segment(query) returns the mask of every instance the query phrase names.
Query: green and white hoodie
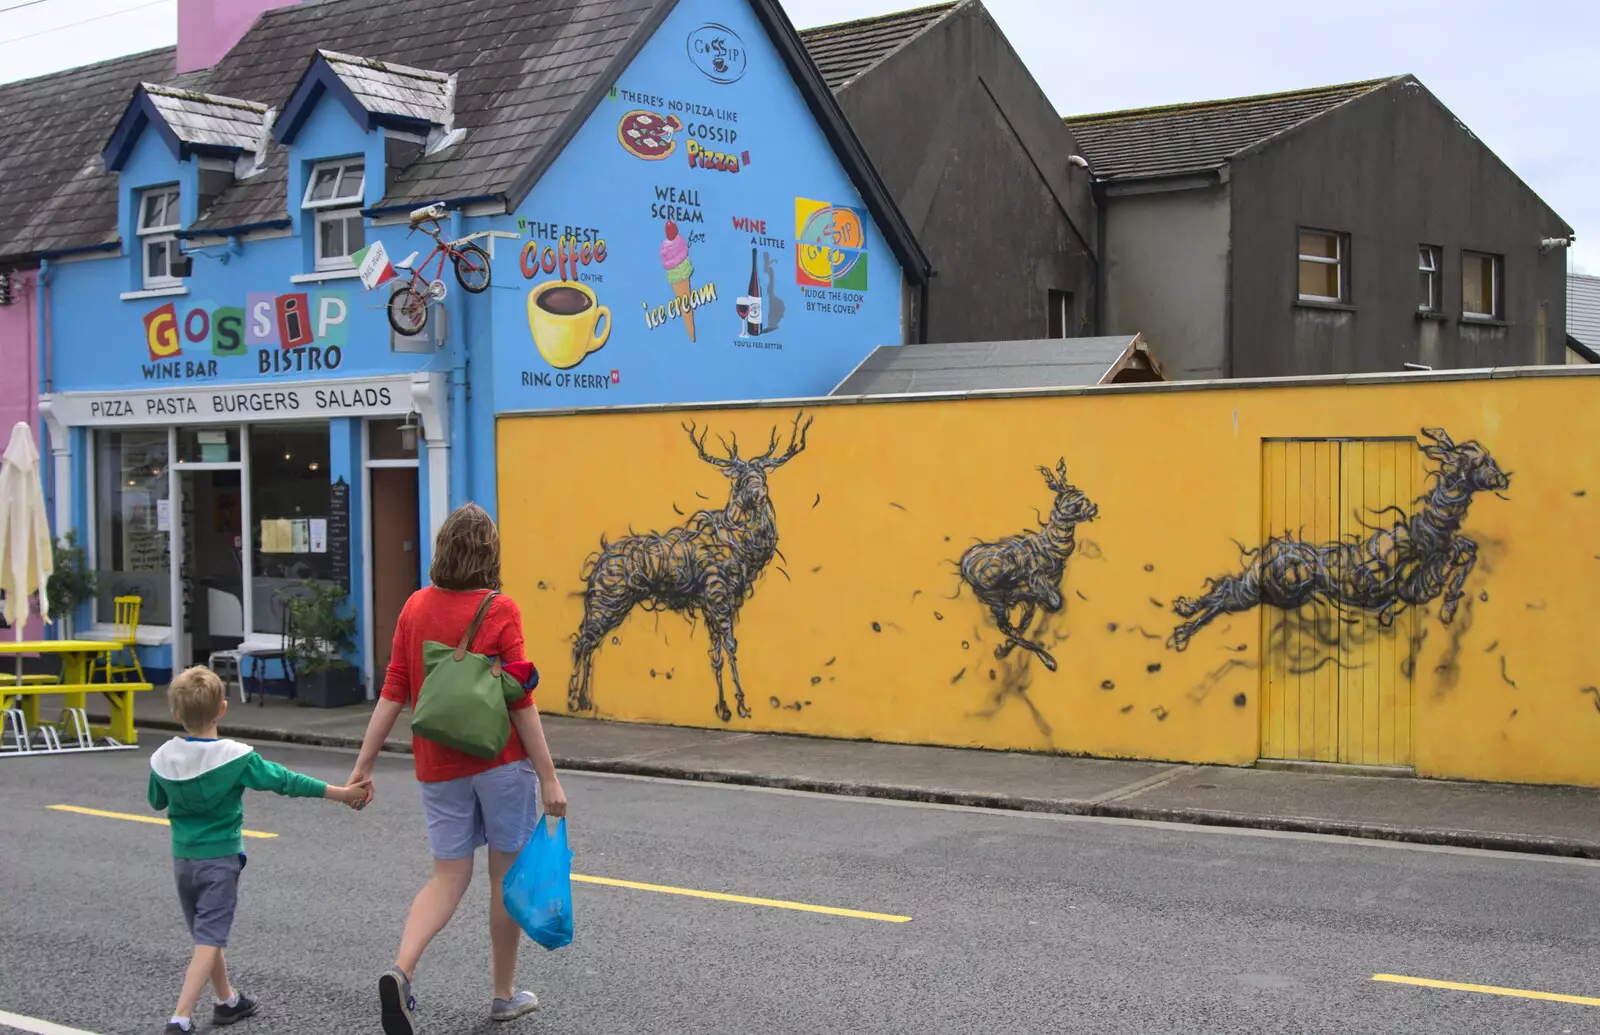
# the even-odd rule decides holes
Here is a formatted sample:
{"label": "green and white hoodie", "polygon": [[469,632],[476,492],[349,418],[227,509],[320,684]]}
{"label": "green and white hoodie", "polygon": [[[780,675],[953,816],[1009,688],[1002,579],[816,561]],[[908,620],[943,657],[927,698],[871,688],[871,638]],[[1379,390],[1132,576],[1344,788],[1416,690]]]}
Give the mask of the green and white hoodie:
{"label": "green and white hoodie", "polygon": [[174,857],[193,859],[216,858],[242,853],[243,790],[271,791],[289,797],[324,797],[327,785],[322,781],[294,772],[260,757],[252,747],[233,740],[175,737],[153,752],[147,798],[152,808],[169,812]]}

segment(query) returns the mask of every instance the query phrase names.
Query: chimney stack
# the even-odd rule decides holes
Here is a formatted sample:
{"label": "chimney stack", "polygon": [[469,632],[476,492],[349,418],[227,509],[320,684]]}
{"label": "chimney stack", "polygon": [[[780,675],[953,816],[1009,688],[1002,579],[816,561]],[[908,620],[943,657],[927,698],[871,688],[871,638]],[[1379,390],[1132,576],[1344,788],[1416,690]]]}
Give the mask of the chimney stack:
{"label": "chimney stack", "polygon": [[292,4],[298,0],[178,0],[178,34],[176,72],[180,74],[214,66],[238,42],[263,12]]}

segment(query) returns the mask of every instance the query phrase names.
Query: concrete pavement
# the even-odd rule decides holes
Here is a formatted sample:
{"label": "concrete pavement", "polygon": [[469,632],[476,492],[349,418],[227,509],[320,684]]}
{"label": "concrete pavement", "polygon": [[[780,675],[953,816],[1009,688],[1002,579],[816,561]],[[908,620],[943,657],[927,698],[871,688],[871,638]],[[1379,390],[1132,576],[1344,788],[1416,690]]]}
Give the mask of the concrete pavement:
{"label": "concrete pavement", "polygon": [[[565,775],[578,874],[911,916],[910,923],[878,922],[589,883],[576,884],[577,940],[554,954],[524,944],[521,977],[544,1001],[538,1016],[506,1030],[486,1022],[486,882],[480,873],[457,920],[436,942],[417,977],[425,1033],[514,1031],[593,1035],[748,1035],[1026,1033],[1476,1033],[1594,1031],[1600,1007],[1374,982],[1375,973],[1592,998],[1600,922],[1591,906],[1600,863],[1276,833],[1009,812],[577,773]],[[148,817],[143,788],[150,741],[141,752],[0,760],[7,827],[0,844],[4,891],[0,915],[0,1009],[105,1035],[156,1032],[170,1009],[188,949],[173,895],[167,832],[159,826],[49,809],[57,803]],[[230,960],[238,984],[264,1003],[243,1033],[377,1032],[372,983],[393,952],[409,898],[428,872],[426,842],[408,758],[381,759],[374,806],[355,814],[330,803],[250,795],[246,827],[278,835],[251,841]],[[348,771],[350,753],[266,743],[262,753],[293,768],[336,781]]]}
{"label": "concrete pavement", "polygon": [[[1475,848],[1600,858],[1600,791],[1589,789],[1384,778],[938,748],[606,722],[548,715],[544,720],[554,756],[563,769],[654,776],[949,804],[1331,834]],[[328,710],[301,708],[278,698],[264,705],[234,705],[223,725],[224,732],[261,739],[339,747],[358,746],[370,706]],[[174,728],[161,691],[140,695],[135,714],[150,729]],[[403,718],[387,747],[395,752],[409,752],[410,734]]]}

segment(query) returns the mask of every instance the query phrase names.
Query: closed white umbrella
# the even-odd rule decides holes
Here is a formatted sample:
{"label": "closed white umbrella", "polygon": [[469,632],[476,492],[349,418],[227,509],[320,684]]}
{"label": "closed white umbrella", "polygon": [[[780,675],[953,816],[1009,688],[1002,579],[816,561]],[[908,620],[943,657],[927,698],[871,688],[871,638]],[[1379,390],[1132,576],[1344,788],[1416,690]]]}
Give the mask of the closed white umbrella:
{"label": "closed white umbrella", "polygon": [[4,594],[3,616],[14,628],[17,641],[23,639],[30,595],[38,594],[41,617],[49,619],[46,585],[53,570],[52,546],[39,470],[39,457],[28,423],[18,422],[14,427],[7,447],[0,461],[0,589]]}

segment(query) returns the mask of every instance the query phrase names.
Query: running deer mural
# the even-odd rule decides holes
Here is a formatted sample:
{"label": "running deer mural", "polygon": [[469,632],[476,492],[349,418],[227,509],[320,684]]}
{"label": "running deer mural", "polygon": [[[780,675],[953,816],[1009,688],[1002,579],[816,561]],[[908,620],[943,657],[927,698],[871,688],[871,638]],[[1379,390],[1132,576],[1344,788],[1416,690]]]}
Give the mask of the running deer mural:
{"label": "running deer mural", "polygon": [[1438,617],[1443,625],[1451,625],[1463,596],[1463,586],[1476,565],[1478,543],[1461,532],[1473,496],[1481,491],[1501,494],[1510,487],[1510,474],[1502,472],[1488,451],[1474,440],[1457,445],[1443,429],[1435,428],[1420,432],[1428,442],[1420,451],[1432,463],[1433,488],[1418,501],[1422,506],[1410,516],[1393,507],[1393,524],[1336,542],[1308,543],[1289,533],[1270,537],[1261,547],[1243,551],[1243,571],[1207,580],[1207,592],[1195,598],[1180,597],[1172,603],[1175,614],[1186,619],[1169,638],[1167,646],[1182,652],[1194,634],[1221,615],[1247,612],[1260,604],[1292,612],[1314,601],[1375,615],[1382,626],[1391,626],[1400,610],[1444,598]]}
{"label": "running deer mural", "polygon": [[[1082,491],[1068,482],[1065,461],[1060,459],[1054,471],[1042,466],[1038,468],[1055,497],[1050,515],[1037,531],[1026,531],[992,542],[979,542],[964,553],[959,563],[960,577],[983,605],[987,606],[1006,641],[995,648],[995,658],[1004,660],[1017,646],[1034,654],[1052,672],[1058,664],[1043,644],[1027,638],[1028,631],[1039,609],[1054,615],[1065,606],[1061,588],[1067,561],[1076,548],[1075,525],[1094,520],[1099,510]],[[1020,606],[1019,618],[1013,623],[1011,613]]]}
{"label": "running deer mural", "polygon": [[767,450],[755,458],[740,458],[736,436],[724,444],[725,456],[711,455],[705,448],[707,433],[691,423],[683,425],[701,460],[720,469],[730,481],[729,499],[723,509],[697,511],[682,526],[665,531],[631,535],[609,544],[602,535],[600,552],[589,557],[585,565],[584,615],[573,645],[573,671],[569,687],[568,710],[581,711],[592,709],[591,681],[595,652],[636,606],[647,612],[668,610],[703,618],[710,640],[709,657],[717,688],[716,714],[725,723],[732,717],[723,689],[724,654],[730,671],[738,716],[750,718],[739,676],[735,627],[740,610],[778,550],[776,514],[768,492],[767,476],[803,451],[812,419],[797,413],[787,445],[780,454],[780,436],[774,427]]}

